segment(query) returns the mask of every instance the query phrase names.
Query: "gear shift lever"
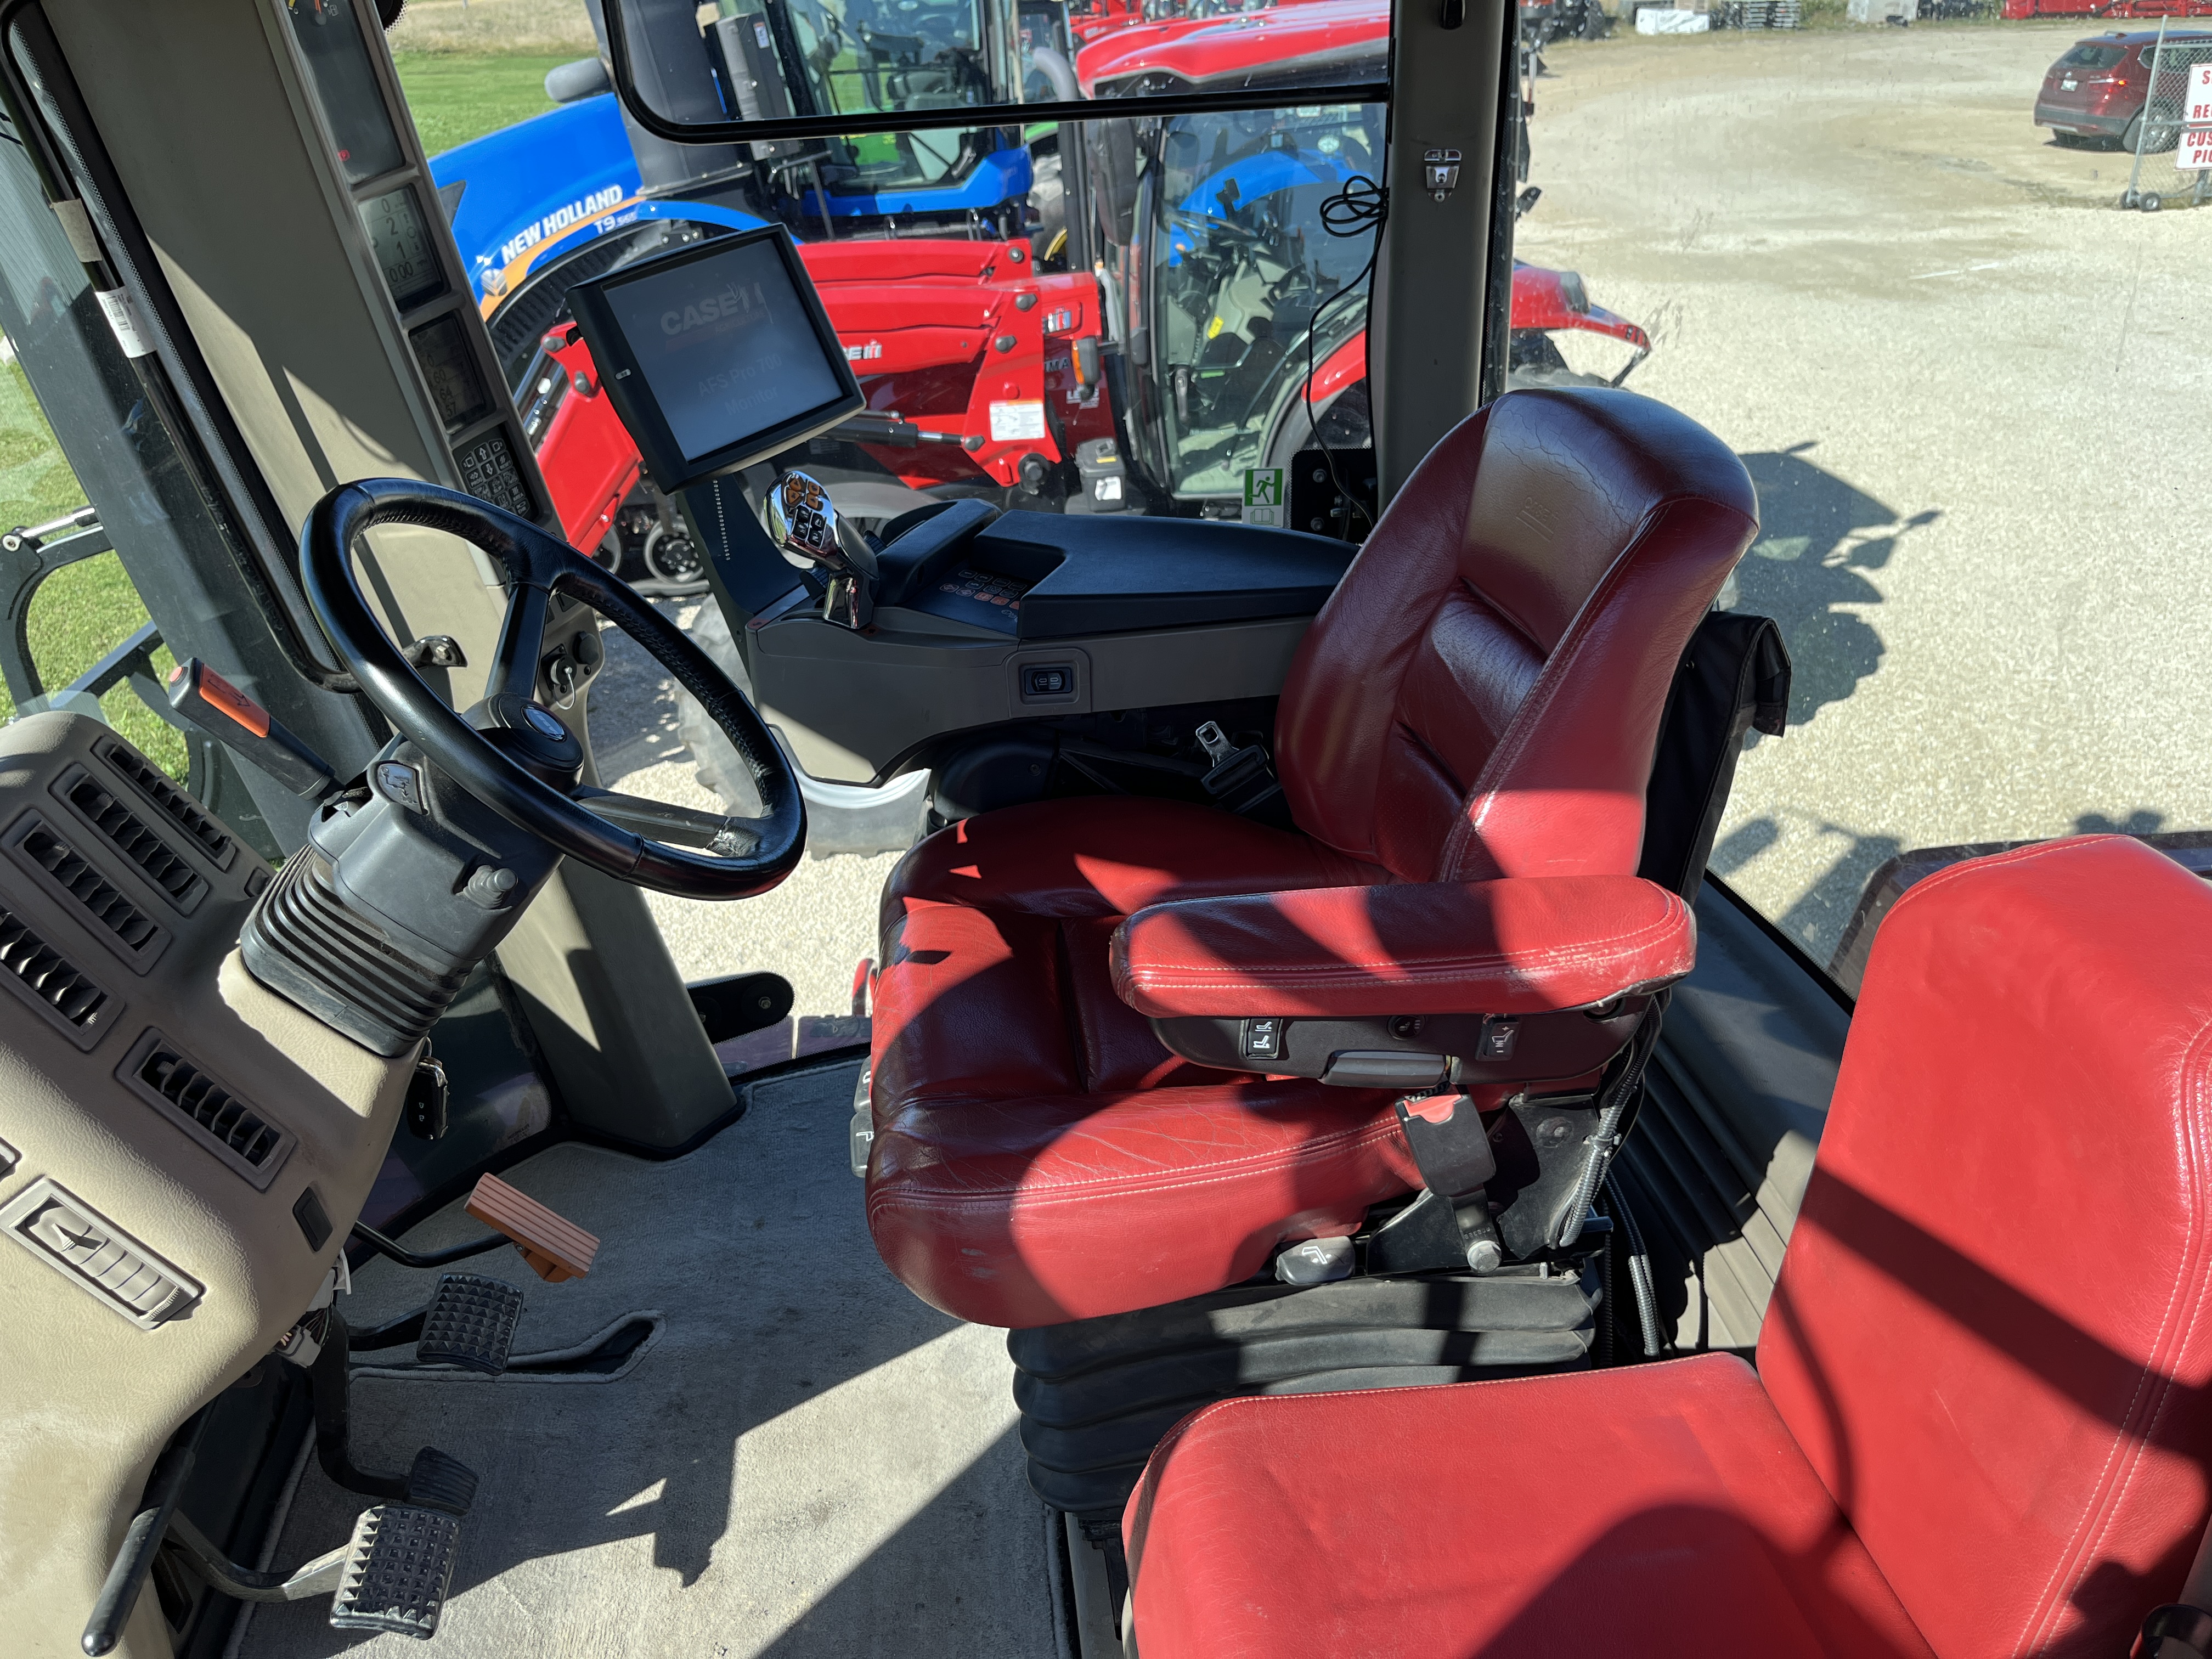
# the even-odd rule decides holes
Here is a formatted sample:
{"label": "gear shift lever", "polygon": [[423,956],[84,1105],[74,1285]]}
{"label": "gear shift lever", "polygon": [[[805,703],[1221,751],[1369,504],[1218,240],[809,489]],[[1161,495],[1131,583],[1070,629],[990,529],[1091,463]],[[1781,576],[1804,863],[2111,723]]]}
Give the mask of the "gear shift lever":
{"label": "gear shift lever", "polygon": [[820,567],[830,578],[821,611],[826,619],[855,629],[867,627],[872,621],[873,594],[878,573],[876,555],[860,530],[841,519],[823,484],[805,472],[793,471],[784,475],[769,497],[769,530],[787,558]]}

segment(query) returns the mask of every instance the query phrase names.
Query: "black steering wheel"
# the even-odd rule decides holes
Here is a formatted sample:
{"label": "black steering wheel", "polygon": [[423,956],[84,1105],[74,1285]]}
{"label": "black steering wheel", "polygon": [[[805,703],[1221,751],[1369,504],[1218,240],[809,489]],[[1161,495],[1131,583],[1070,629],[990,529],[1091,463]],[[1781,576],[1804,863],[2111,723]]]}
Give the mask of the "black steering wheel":
{"label": "black steering wheel", "polygon": [[[471,496],[425,482],[386,477],[340,484],[317,503],[302,532],[300,567],[309,605],[338,656],[386,720],[460,787],[512,823],[570,856],[623,882],[684,897],[720,900],[752,896],[777,885],[797,863],[806,839],[804,802],[781,752],[743,694],[686,635],[618,578],[527,520]],[[536,697],[543,635],[554,592],[581,600],[637,643],[702,705],[752,774],[764,807],[760,819],[723,817],[582,786],[575,781],[584,754],[575,738]],[[513,586],[482,702],[465,718],[436,696],[386,634],[361,592],[351,556],[359,536],[380,523],[425,526],[459,537],[500,562]]]}

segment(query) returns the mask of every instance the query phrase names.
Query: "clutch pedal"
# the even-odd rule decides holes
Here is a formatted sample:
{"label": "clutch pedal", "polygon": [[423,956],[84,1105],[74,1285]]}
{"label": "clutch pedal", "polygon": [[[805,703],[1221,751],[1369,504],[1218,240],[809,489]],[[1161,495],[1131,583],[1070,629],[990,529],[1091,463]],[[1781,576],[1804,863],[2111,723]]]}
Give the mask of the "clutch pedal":
{"label": "clutch pedal", "polygon": [[459,1542],[460,1517],[445,1510],[410,1504],[390,1503],[368,1509],[359,1516],[343,1566],[329,1620],[333,1628],[374,1631],[426,1640],[434,1635],[448,1589]]}
{"label": "clutch pedal", "polygon": [[441,1276],[433,1299],[425,1311],[416,1352],[417,1363],[452,1364],[495,1376],[505,1369],[525,1299],[522,1291],[501,1281],[476,1274],[450,1273]]}

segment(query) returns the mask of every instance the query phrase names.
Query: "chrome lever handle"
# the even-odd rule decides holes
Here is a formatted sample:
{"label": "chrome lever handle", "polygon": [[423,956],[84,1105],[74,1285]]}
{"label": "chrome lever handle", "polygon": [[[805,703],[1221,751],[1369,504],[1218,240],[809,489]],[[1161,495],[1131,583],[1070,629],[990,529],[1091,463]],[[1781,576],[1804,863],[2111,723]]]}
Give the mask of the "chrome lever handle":
{"label": "chrome lever handle", "polygon": [[786,472],[770,495],[769,507],[769,531],[787,558],[796,564],[819,566],[830,578],[822,611],[827,619],[856,629],[868,625],[872,617],[872,592],[878,568],[874,553],[862,532],[840,517],[823,484],[803,471]]}

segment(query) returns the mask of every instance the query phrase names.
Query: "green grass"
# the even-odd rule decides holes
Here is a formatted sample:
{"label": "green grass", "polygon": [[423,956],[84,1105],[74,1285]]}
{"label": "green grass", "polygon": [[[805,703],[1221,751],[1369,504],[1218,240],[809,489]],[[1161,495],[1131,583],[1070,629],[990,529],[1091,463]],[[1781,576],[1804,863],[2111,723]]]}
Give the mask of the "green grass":
{"label": "green grass", "polygon": [[63,456],[21,368],[11,361],[0,374],[0,529],[47,521],[72,511],[84,503],[85,496]]}
{"label": "green grass", "polygon": [[[553,55],[412,52],[398,55],[397,66],[427,153],[434,154],[553,108],[542,87],[547,70],[580,54],[573,51]],[[67,685],[149,619],[118,556],[111,552],[66,568],[44,581],[32,603],[27,629],[33,661],[49,692]],[[48,521],[75,511],[86,501],[19,367],[11,362],[0,367],[0,530]],[[183,778],[189,759],[183,738],[124,686],[108,693],[101,705],[112,726],[173,776]],[[13,698],[0,684],[0,722],[15,715]],[[173,660],[165,647],[155,657],[159,672],[165,674]]]}
{"label": "green grass", "polygon": [[[427,152],[434,154],[555,107],[542,88],[546,71],[576,55],[479,55],[414,52],[398,56],[397,65]],[[148,614],[117,555],[110,552],[66,568],[43,582],[32,603],[27,629],[33,662],[49,693],[68,684],[148,621]],[[18,366],[0,365],[0,530],[50,521],[77,509],[86,500]],[[107,693],[101,704],[111,725],[173,776],[184,777],[189,759],[183,738],[125,685]],[[0,685],[0,722],[14,718],[15,705],[4,685]],[[165,675],[173,660],[166,647],[156,654],[157,669]]]}
{"label": "green grass", "polygon": [[395,53],[394,62],[426,153],[432,155],[556,107],[544,94],[543,82],[547,72],[575,55],[477,55],[442,52]]}
{"label": "green grass", "polygon": [[409,0],[398,22],[386,35],[395,55],[440,52],[476,56],[556,54],[564,61],[593,54],[596,50],[594,33],[584,0]]}
{"label": "green grass", "polygon": [[[116,555],[110,552],[64,568],[42,583],[31,605],[27,631],[32,659],[49,692],[67,685],[148,621],[148,614]],[[9,362],[0,374],[0,528],[39,524],[67,514],[86,501],[19,367]],[[184,740],[125,686],[109,692],[101,703],[111,725],[174,777],[183,778],[189,759]],[[14,718],[14,702],[4,685],[0,685],[0,721]],[[155,654],[158,671],[165,674],[173,662],[165,647]]]}

